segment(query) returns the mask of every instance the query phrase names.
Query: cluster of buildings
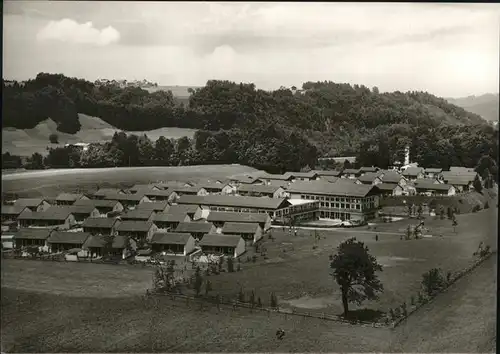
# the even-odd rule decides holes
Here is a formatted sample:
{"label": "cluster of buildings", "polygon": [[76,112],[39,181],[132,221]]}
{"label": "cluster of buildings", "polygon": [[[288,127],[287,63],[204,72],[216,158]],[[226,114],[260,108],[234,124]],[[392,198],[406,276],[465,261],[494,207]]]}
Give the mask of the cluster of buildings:
{"label": "cluster of buildings", "polygon": [[379,169],[375,167],[364,167],[357,169],[346,169],[342,171],[325,171],[293,172],[277,175],[261,172],[222,179],[191,182],[172,181],[136,185],[128,189],[102,188],[91,194],[62,193],[53,200],[41,198],[21,198],[2,206],[1,214],[3,231],[2,238],[9,236],[15,247],[37,246],[48,252],[73,252],[83,257],[100,257],[105,252],[127,257],[128,252],[159,253],[185,256],[197,252],[208,254],[223,254],[237,257],[244,253],[247,246],[257,243],[272,224],[285,225],[321,219],[330,219],[361,223],[377,217],[380,199],[385,196],[412,195],[418,193],[449,195],[470,190],[476,174],[473,170],[453,167],[448,171],[410,167],[401,173]]}

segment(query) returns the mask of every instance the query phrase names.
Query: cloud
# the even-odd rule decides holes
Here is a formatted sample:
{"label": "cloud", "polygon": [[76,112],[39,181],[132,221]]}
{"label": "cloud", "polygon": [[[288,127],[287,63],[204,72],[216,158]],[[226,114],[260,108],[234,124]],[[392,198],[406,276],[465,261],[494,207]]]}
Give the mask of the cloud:
{"label": "cloud", "polygon": [[40,41],[57,41],[76,44],[90,44],[104,46],[118,42],[120,38],[120,33],[113,27],[109,26],[101,30],[94,28],[92,22],[88,22],[80,24],[73,20],[69,19],[63,19],[59,21],[51,21],[37,33],[37,39]]}

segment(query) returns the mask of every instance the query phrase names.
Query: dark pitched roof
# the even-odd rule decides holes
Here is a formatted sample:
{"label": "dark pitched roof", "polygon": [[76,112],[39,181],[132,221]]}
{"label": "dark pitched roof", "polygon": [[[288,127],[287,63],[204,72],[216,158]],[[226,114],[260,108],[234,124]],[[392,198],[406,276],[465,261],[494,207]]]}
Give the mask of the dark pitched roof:
{"label": "dark pitched roof", "polygon": [[191,236],[189,233],[169,232],[165,232],[167,233],[155,233],[152,238],[150,242],[152,244],[176,244],[185,245]]}
{"label": "dark pitched roof", "polygon": [[370,166],[372,167],[363,166],[360,168],[360,172],[376,172],[380,169],[378,167]]}
{"label": "dark pitched roof", "polygon": [[[92,235],[87,238],[87,239],[83,245],[82,248],[88,249],[89,248],[102,248],[104,247],[106,242],[105,241],[106,236],[104,235]],[[126,246],[127,237],[125,236],[119,236],[117,235],[113,237],[112,248],[117,249],[124,249]]]}
{"label": "dark pitched roof", "polygon": [[332,183],[321,181],[313,181],[295,182],[289,189],[290,192],[301,193],[307,193],[321,195],[335,195],[340,196],[363,197],[367,195],[374,190],[374,186],[372,185],[357,184],[347,180],[340,179],[336,182]]}
{"label": "dark pitched roof", "polygon": [[441,183],[437,184],[430,182],[426,183],[420,183],[415,186],[416,189],[419,190],[437,190],[448,191],[452,186],[453,185],[447,184],[443,184]]}
{"label": "dark pitched roof", "polygon": [[424,173],[424,169],[420,167],[409,167],[403,172],[403,176],[416,176],[420,173]]}
{"label": "dark pitched roof", "polygon": [[148,202],[142,203],[137,206],[136,210],[145,210],[160,211],[164,211],[169,205],[170,204],[166,201],[157,201],[153,202]]}
{"label": "dark pitched roof", "polygon": [[314,171],[317,175],[321,177],[324,176],[339,177],[341,173],[341,171],[335,170],[314,170]]}
{"label": "dark pitched roof", "polygon": [[378,175],[381,177],[379,177],[383,182],[384,183],[391,183],[396,184],[400,182],[404,177],[400,174],[398,172],[392,171],[383,171],[383,175],[382,176],[379,170]]}
{"label": "dark pitched roof", "polygon": [[209,233],[213,226],[213,224],[208,222],[180,222],[175,231],[175,232],[188,233],[194,232],[199,233]]}
{"label": "dark pitched roof", "polygon": [[241,237],[236,235],[205,234],[198,245],[203,246],[211,246],[232,247],[236,247],[240,241]]}
{"label": "dark pitched roof", "polygon": [[258,177],[261,179],[267,180],[286,181],[290,181],[294,178],[291,175],[287,174],[269,174],[264,172]]}
{"label": "dark pitched roof", "polygon": [[43,240],[47,239],[50,235],[53,229],[49,228],[23,228],[18,231],[18,232],[14,234],[14,239],[30,239]]}
{"label": "dark pitched roof", "polygon": [[288,187],[290,183],[289,181],[277,180],[269,180],[267,184],[269,186],[277,187],[281,187],[286,190]]}
{"label": "dark pitched roof", "polygon": [[199,208],[199,206],[194,204],[185,204],[179,205],[181,204],[174,204],[176,205],[171,205],[168,210],[169,213],[178,214],[192,214],[196,213]]}
{"label": "dark pitched roof", "polygon": [[112,218],[105,218],[98,217],[94,218],[89,218],[85,219],[83,223],[83,227],[104,228],[112,228],[113,226],[117,221],[116,219]]}
{"label": "dark pitched roof", "polygon": [[156,184],[157,187],[163,189],[168,189],[172,187],[180,187],[184,186],[189,183],[188,182],[176,181],[168,181],[164,182],[161,182]]}
{"label": "dark pitched roof", "polygon": [[392,191],[399,186],[397,184],[387,183],[381,183],[376,185],[377,188],[384,191]]}
{"label": "dark pitched roof", "polygon": [[122,192],[122,193],[126,193],[125,192],[123,189],[115,188],[101,188],[93,194],[95,195],[93,196],[105,196],[109,194],[112,195]]}
{"label": "dark pitched roof", "polygon": [[174,192],[175,191],[170,188],[169,189],[163,190],[164,189],[158,190],[153,190],[153,189],[145,191],[141,191],[141,193],[148,197],[165,197],[169,198]]}
{"label": "dark pitched roof", "polygon": [[359,177],[358,178],[359,181],[365,183],[372,183],[377,177],[378,179],[378,174],[374,172],[368,172],[363,175]]}
{"label": "dark pitched roof", "polygon": [[56,197],[56,201],[69,201],[67,202],[75,201],[80,199],[84,196],[83,194],[67,193],[61,193]]}
{"label": "dark pitched roof", "polygon": [[283,175],[287,176],[291,176],[293,178],[299,177],[300,178],[313,178],[319,175],[314,171],[312,170],[308,172],[287,172]]}
{"label": "dark pitched roof", "polygon": [[116,228],[117,231],[123,231],[128,232],[126,231],[135,232],[145,232],[149,231],[153,224],[154,223],[146,221],[138,220],[125,220],[118,224]]}
{"label": "dark pitched roof", "polygon": [[156,187],[157,188],[155,184],[135,184],[134,186],[129,189],[129,191],[134,192],[139,192],[137,191],[146,192],[152,190]]}
{"label": "dark pitched roof", "polygon": [[260,193],[271,194],[276,192],[280,187],[278,187],[270,185],[261,185],[241,184],[237,189],[237,191],[246,192]]}
{"label": "dark pitched roof", "polygon": [[36,207],[43,203],[44,199],[38,198],[20,198],[16,200],[13,205],[17,207],[17,206],[32,207]]}
{"label": "dark pitched roof", "polygon": [[177,193],[197,193],[203,188],[200,186],[183,186],[181,187],[172,187],[168,189],[174,191]]}
{"label": "dark pitched roof", "polygon": [[70,232],[54,231],[47,240],[49,244],[50,243],[76,244],[83,244],[90,235],[90,233],[84,232]]}
{"label": "dark pitched roof", "polygon": [[114,208],[116,204],[121,202],[114,200],[107,200],[91,199],[87,200],[85,199],[81,199],[74,202],[73,206],[93,206],[97,208]]}
{"label": "dark pitched roof", "polygon": [[24,206],[5,205],[4,205],[2,205],[1,208],[1,214],[4,215],[17,215],[21,214],[22,211],[26,209],[26,207]]}
{"label": "dark pitched roof", "polygon": [[136,210],[131,210],[126,212],[126,213],[121,216],[122,220],[148,220],[151,216],[153,214],[153,210],[143,209],[134,209]]}
{"label": "dark pitched roof", "polygon": [[255,234],[260,227],[258,223],[246,223],[226,222],[223,227],[222,232],[225,234],[238,234],[242,233],[251,234]]}
{"label": "dark pitched roof", "polygon": [[425,171],[427,173],[441,173],[443,170],[440,168],[426,168]]}
{"label": "dark pitched roof", "polygon": [[344,169],[342,172],[342,174],[346,175],[347,174],[358,174],[360,173],[360,169],[354,169],[350,168],[352,169]]}
{"label": "dark pitched roof", "polygon": [[18,220],[56,220],[63,221],[67,219],[72,213],[70,207],[58,207],[52,206],[45,211],[39,212],[24,212],[18,216]]}
{"label": "dark pitched roof", "polygon": [[110,194],[105,195],[105,199],[109,200],[126,201],[130,201],[139,202],[144,196],[143,192],[139,192],[135,194],[122,194],[118,193]]}
{"label": "dark pitched roof", "polygon": [[288,206],[290,204],[283,198],[266,198],[258,197],[236,196],[210,195],[206,196],[181,196],[177,202],[180,204],[189,204],[213,206],[222,206],[246,208],[253,208],[273,210]]}
{"label": "dark pitched roof", "polygon": [[470,176],[452,176],[450,177],[444,177],[444,181],[449,184],[452,185],[460,185],[464,186],[468,185],[474,181],[474,177]]}
{"label": "dark pitched roof", "polygon": [[181,213],[179,212],[173,213],[169,211],[167,212],[161,213],[157,213],[153,218],[153,222],[184,222],[188,216],[186,213]]}
{"label": "dark pitched roof", "polygon": [[70,212],[74,214],[89,214],[89,215],[96,209],[95,206],[89,205],[71,205],[69,208]]}
{"label": "dark pitched roof", "polygon": [[457,166],[451,166],[449,170],[450,172],[461,173],[467,174],[470,173],[476,173],[474,169],[475,168],[469,168]]}
{"label": "dark pitched roof", "polygon": [[203,182],[195,185],[195,187],[203,188],[208,191],[209,190],[213,190],[222,191],[225,186],[226,188],[227,184],[225,183],[207,182]]}
{"label": "dark pitched roof", "polygon": [[211,211],[208,216],[207,221],[212,222],[236,222],[240,223],[244,222],[255,223],[264,223],[271,218],[269,215],[264,213],[249,213],[227,212],[221,212]]}

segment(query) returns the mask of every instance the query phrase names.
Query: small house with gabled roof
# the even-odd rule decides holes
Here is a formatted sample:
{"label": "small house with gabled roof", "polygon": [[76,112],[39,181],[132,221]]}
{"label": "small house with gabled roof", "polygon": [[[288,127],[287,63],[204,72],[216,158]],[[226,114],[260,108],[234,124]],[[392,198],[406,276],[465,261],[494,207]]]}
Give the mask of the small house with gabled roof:
{"label": "small house with gabled roof", "polygon": [[266,213],[249,213],[227,212],[219,212],[213,211],[208,214],[207,221],[212,223],[218,228],[222,228],[227,223],[257,223],[261,227],[263,231],[267,231],[271,228],[272,220],[270,216]]}
{"label": "small house with gabled roof", "polygon": [[167,232],[156,232],[152,237],[150,243],[153,251],[158,252],[164,252],[168,255],[180,255],[185,256],[191,253],[195,250],[195,240],[189,233]]}
{"label": "small house with gabled roof", "polygon": [[148,221],[126,220],[118,224],[115,228],[115,234],[122,236],[127,236],[132,238],[137,241],[140,240],[145,241],[149,241],[154,233],[158,231],[158,227],[152,222]]}
{"label": "small house with gabled roof", "polygon": [[281,187],[277,187],[269,185],[254,185],[242,184],[237,189],[237,194],[241,196],[267,197],[272,198],[285,198],[286,194],[285,190]]}
{"label": "small house with gabled roof", "polygon": [[179,223],[184,222],[190,222],[191,218],[185,213],[181,212],[173,212],[169,210],[168,212],[164,213],[156,213],[153,217],[152,222],[156,225],[159,230],[163,230],[168,231],[175,230]]}
{"label": "small house with gabled roof", "polygon": [[67,193],[61,193],[56,197],[55,201],[55,205],[63,206],[66,205],[73,205],[76,201],[81,199],[86,200],[87,200],[91,199],[87,196],[83,194]]}
{"label": "small house with gabled roof", "polygon": [[222,229],[222,233],[225,234],[237,235],[243,238],[247,244],[252,245],[256,243],[263,238],[263,234],[262,229],[258,223],[239,223],[229,222],[224,224],[224,226]]}
{"label": "small house with gabled roof", "polygon": [[170,204],[166,201],[156,201],[152,202],[142,203],[137,206],[136,210],[150,210],[157,213],[162,212],[167,212],[170,206]]}
{"label": "small house with gabled roof", "polygon": [[76,224],[76,220],[69,207],[51,207],[46,210],[39,212],[28,212],[26,211],[20,214],[18,218],[19,224],[20,226],[25,228],[30,227],[49,227],[63,229],[69,229]]}
{"label": "small house with gabled roof", "polygon": [[96,199],[106,199],[107,194],[108,195],[123,194],[127,194],[125,190],[117,188],[100,188],[93,194],[93,198]]}
{"label": "small house with gabled roof", "polygon": [[203,253],[208,254],[224,255],[236,258],[243,254],[246,251],[245,246],[245,241],[241,237],[236,235],[216,234],[205,234],[199,244]]}
{"label": "small house with gabled roof", "polygon": [[[155,213],[153,210],[143,209],[137,209],[133,210],[129,210],[119,217],[123,221],[129,220],[148,221],[152,221],[153,217],[154,217]],[[150,204],[148,203],[141,203],[144,204]]]}
{"label": "small house with gabled roof", "polygon": [[216,227],[212,223],[208,222],[181,222],[176,226],[175,232],[180,233],[188,233],[196,239],[201,240],[204,234],[211,233],[216,233]]}
{"label": "small house with gabled roof", "polygon": [[137,244],[135,240],[131,238],[125,236],[115,235],[90,235],[86,240],[82,247],[82,248],[90,258],[102,257],[106,251],[106,243],[110,241],[110,246],[108,250],[109,255],[121,257],[123,259],[127,258],[129,254],[129,250],[127,250],[127,244],[129,245],[130,249],[135,250],[137,249]]}
{"label": "small house with gabled roof", "polygon": [[53,230],[50,228],[21,228],[18,232],[14,233],[14,240],[15,248],[27,247],[31,247],[35,246],[40,247],[47,247],[47,241],[49,237]]}
{"label": "small house with gabled roof", "polygon": [[50,252],[53,253],[67,251],[71,249],[79,248],[81,249],[87,238],[91,236],[90,233],[84,232],[73,232],[53,231],[47,240]]}
{"label": "small house with gabled roof", "polygon": [[118,213],[123,211],[124,209],[123,205],[119,201],[113,200],[105,200],[91,199],[89,200],[77,200],[74,204],[74,206],[89,206],[93,207],[97,209],[100,217],[106,217],[108,213],[114,213],[112,212]]}
{"label": "small house with gabled roof", "polygon": [[47,210],[51,205],[47,200],[40,198],[20,198],[15,201],[14,200],[13,206],[18,207],[26,207],[32,211],[35,212],[41,212]]}
{"label": "small house with gabled roof", "polygon": [[84,231],[94,235],[99,234],[104,234],[102,235],[110,234],[114,234],[115,228],[121,221],[119,219],[111,218],[106,218],[99,217],[95,218],[88,218],[84,221],[82,226]]}
{"label": "small house with gabled roof", "polygon": [[17,219],[21,213],[25,212],[31,212],[31,211],[28,207],[24,206],[5,205],[1,205],[1,219],[2,223],[15,221],[17,224]]}
{"label": "small house with gabled roof", "polygon": [[132,209],[136,207],[138,205],[144,202],[150,202],[151,200],[146,196],[141,193],[129,194],[122,194],[119,193],[115,194],[109,194],[104,197],[105,200],[115,200],[120,202],[124,207],[125,208]]}

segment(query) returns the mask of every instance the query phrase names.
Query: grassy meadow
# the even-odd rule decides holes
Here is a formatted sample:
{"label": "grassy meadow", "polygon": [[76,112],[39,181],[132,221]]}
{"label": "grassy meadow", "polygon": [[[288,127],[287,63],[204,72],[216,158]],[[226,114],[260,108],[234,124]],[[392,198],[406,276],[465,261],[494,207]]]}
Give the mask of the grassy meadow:
{"label": "grassy meadow", "polygon": [[[35,151],[45,156],[48,152],[48,148],[61,147],[68,143],[76,143],[80,142],[91,143],[100,143],[110,141],[114,133],[122,131],[105,122],[100,118],[79,114],[79,118],[81,125],[81,129],[75,134],[68,134],[57,131],[57,124],[50,119],[41,122],[35,127],[31,129],[19,129],[8,127],[2,129],[2,151],[21,156],[31,156]],[[170,127],[172,128],[161,128],[149,131],[126,131],[127,134],[132,134],[141,135],[146,134],[151,140],[155,141],[161,136],[168,138],[179,138],[183,136],[193,137],[196,130],[192,129]],[[51,144],[48,137],[52,134],[57,134],[59,138],[59,144]]]}

